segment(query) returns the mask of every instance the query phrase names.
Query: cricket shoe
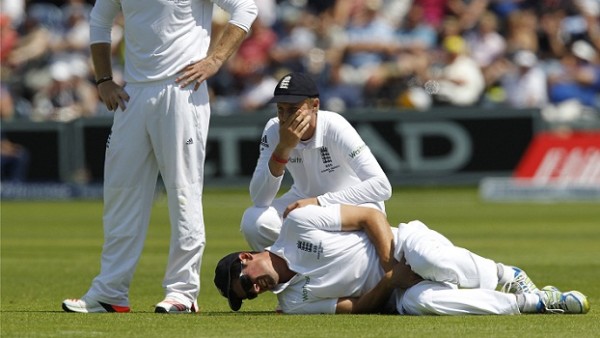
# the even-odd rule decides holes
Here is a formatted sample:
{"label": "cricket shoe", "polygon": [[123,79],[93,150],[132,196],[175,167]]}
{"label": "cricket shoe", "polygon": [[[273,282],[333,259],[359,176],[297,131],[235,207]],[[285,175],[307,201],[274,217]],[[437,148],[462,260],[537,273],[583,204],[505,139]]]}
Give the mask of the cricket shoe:
{"label": "cricket shoe", "polygon": [[534,293],[539,292],[538,288],[522,269],[515,267],[509,266],[505,268],[512,269],[514,273],[512,281],[507,282],[502,286],[501,291],[505,293]]}
{"label": "cricket shoe", "polygon": [[98,301],[79,299],[67,299],[63,301],[62,306],[63,310],[67,312],[88,313],[98,313],[117,312],[119,313],[130,312],[130,307],[124,306],[113,305],[106,303]]}
{"label": "cricket shoe", "polygon": [[540,297],[540,301],[538,305],[538,312],[545,313],[586,314],[590,309],[590,304],[587,297],[579,291],[569,291],[563,293],[553,286],[546,286],[537,293]]}
{"label": "cricket shoe", "polygon": [[182,313],[194,313],[199,312],[197,303],[195,302],[189,307],[175,300],[171,299],[166,299],[158,303],[155,307],[155,313],[179,314]]}

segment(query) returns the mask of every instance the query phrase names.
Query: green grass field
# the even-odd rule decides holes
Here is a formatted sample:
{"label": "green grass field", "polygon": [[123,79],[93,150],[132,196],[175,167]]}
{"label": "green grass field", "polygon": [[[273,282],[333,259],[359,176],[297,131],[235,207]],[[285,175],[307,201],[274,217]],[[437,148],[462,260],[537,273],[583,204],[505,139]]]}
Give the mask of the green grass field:
{"label": "green grass field", "polygon": [[1,207],[1,337],[157,337],[161,336],[210,337],[458,337],[600,337],[600,203],[486,203],[479,199],[476,188],[428,188],[424,189],[395,189],[393,197],[387,204],[390,223],[419,219],[441,232],[457,244],[489,258],[523,267],[538,285],[553,284],[562,289],[577,289],[588,295],[593,309],[586,315],[553,315],[426,317],[368,315],[330,315],[294,316],[273,314],[276,300],[271,293],[245,303],[240,313],[232,313],[212,283],[215,264],[226,253],[247,248],[239,232],[239,218],[250,202],[246,190],[205,190],[205,216],[207,228],[207,245],[202,266],[201,314],[172,316],[153,314],[153,305],[163,298],[161,283],[167,258],[169,230],[166,199],[161,195],[155,203],[146,245],[132,284],[130,297],[133,314],[86,314],[62,313],[61,300],[82,296],[99,270],[99,260],[102,242],[102,201],[44,202],[21,202],[3,201]]}

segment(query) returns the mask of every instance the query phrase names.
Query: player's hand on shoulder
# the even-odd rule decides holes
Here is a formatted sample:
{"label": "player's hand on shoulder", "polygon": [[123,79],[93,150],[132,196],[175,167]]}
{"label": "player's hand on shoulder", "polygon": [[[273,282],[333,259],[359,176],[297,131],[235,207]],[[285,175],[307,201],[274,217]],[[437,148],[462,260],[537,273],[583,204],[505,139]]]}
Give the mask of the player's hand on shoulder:
{"label": "player's hand on shoulder", "polygon": [[283,217],[286,218],[289,213],[294,210],[308,205],[315,205],[319,206],[320,205],[317,198],[315,197],[311,197],[313,198],[308,198],[299,200],[288,205],[283,214]]}

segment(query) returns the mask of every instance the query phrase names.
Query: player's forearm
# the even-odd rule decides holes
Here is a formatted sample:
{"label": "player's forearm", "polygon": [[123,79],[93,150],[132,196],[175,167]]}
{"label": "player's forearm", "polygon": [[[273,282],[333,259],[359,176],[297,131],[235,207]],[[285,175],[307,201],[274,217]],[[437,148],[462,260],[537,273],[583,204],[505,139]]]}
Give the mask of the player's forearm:
{"label": "player's forearm", "polygon": [[340,204],[360,205],[365,203],[382,202],[388,200],[391,196],[392,191],[390,182],[385,175],[381,176],[375,176],[342,190],[334,192],[329,192],[322,195],[318,196],[319,201],[321,205]]}
{"label": "player's forearm", "polygon": [[290,156],[291,150],[278,145],[274,150],[269,159],[268,166],[270,171],[273,176],[278,177],[282,176],[284,174],[286,165]]}
{"label": "player's forearm", "polygon": [[90,46],[90,48],[96,79],[97,80],[113,76],[112,75],[111,48],[110,43],[95,43]]}
{"label": "player's forearm", "polygon": [[[386,273],[380,282],[372,289],[358,298],[354,299],[346,299],[346,305],[344,308],[342,300],[338,304],[338,308],[336,309],[336,313],[348,313],[356,314],[379,313],[385,312],[386,305],[388,302],[393,292],[394,288],[392,277],[392,271]],[[351,303],[350,307],[347,305]]]}
{"label": "player's forearm", "polygon": [[247,35],[247,32],[238,26],[229,23],[220,37],[210,46],[207,58],[209,58],[216,62],[220,66],[232,55],[233,55]]}
{"label": "player's forearm", "polygon": [[271,161],[268,159],[259,158],[255,171],[250,182],[249,189],[251,198],[255,206],[264,207],[271,205],[280,188],[283,176],[275,176],[271,174],[268,164],[264,164],[264,161]]}
{"label": "player's forearm", "polygon": [[365,207],[346,205],[342,205],[340,211],[341,213],[342,231],[352,231],[361,230],[366,233],[377,252],[381,266],[386,272],[391,270],[396,262],[393,255],[394,249],[394,237],[389,223],[385,215],[380,211],[376,209]]}
{"label": "player's forearm", "polygon": [[373,209],[373,217],[370,217],[364,224],[363,228],[376,249],[379,259],[381,267],[387,272],[391,270],[396,262],[393,255],[394,249],[394,240],[390,225],[387,220],[384,214]]}

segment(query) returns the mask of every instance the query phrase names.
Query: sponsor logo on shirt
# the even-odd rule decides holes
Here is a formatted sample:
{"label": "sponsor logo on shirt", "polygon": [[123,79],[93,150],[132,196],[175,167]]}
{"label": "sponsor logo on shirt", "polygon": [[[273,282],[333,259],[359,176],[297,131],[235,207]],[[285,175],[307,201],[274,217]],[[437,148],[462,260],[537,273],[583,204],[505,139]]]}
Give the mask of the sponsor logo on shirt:
{"label": "sponsor logo on shirt", "polygon": [[305,276],[305,282],[303,286],[302,287],[302,299],[303,301],[307,301],[308,299],[308,286],[310,283],[310,278],[309,276]]}
{"label": "sponsor logo on shirt", "polygon": [[303,159],[300,157],[290,157],[288,161],[291,163],[296,163],[300,164],[303,163]]}
{"label": "sponsor logo on shirt", "polygon": [[354,158],[360,154],[366,147],[366,144],[362,144],[357,148],[349,153],[350,158]]}

